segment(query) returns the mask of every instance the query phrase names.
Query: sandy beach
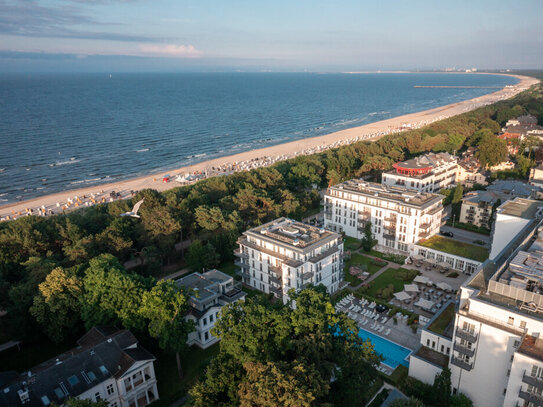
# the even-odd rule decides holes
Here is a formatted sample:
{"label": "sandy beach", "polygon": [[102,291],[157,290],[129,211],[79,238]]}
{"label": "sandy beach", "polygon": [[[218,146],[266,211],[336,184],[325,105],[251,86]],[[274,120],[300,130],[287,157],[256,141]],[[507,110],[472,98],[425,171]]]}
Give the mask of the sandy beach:
{"label": "sandy beach", "polygon": [[[175,180],[177,175],[198,179],[204,176],[213,176],[267,166],[279,161],[297,156],[315,153],[362,140],[375,140],[385,135],[404,130],[419,128],[436,121],[460,114],[512,97],[538,83],[537,79],[509,74],[521,81],[517,85],[509,86],[495,92],[476,98],[428,110],[405,115],[316,137],[286,143],[215,159],[169,171],[171,178],[169,182],[163,182],[162,177],[165,173],[155,174],[117,182],[61,192],[11,204],[0,206],[0,219],[4,221],[31,214],[36,215],[46,215],[62,213],[62,211],[130,197],[133,191],[150,188],[162,191],[183,185]],[[114,199],[112,191],[120,194]]]}

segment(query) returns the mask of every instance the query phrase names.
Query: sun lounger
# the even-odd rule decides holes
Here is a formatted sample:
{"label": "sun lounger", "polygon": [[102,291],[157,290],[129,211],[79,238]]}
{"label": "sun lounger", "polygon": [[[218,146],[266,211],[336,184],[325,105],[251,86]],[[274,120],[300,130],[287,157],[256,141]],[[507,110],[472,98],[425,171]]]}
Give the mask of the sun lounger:
{"label": "sun lounger", "polygon": [[391,330],[389,327],[385,332],[385,334],[384,332],[385,336],[388,336],[390,334]]}

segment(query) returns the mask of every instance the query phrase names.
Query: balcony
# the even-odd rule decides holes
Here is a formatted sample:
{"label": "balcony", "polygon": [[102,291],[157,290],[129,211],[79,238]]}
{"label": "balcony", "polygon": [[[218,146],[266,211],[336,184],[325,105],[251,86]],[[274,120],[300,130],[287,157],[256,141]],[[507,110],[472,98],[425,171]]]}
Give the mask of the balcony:
{"label": "balcony", "polygon": [[439,206],[437,207],[432,209],[425,213],[425,214],[432,215],[436,214],[443,211],[443,206]]}
{"label": "balcony", "polygon": [[[506,322],[486,315],[471,311],[467,311],[464,309],[460,309],[458,313],[469,318],[477,321],[511,333],[517,335],[521,337],[526,333],[526,328],[522,328],[509,324]],[[471,342],[475,341],[463,338]],[[457,333],[458,336],[458,330]]]}
{"label": "balcony", "polygon": [[278,285],[280,285],[282,284],[282,280],[272,275],[269,276],[269,281],[272,283],[274,283]]}
{"label": "balcony", "polygon": [[249,264],[239,260],[237,261],[235,261],[234,264],[239,267],[243,269],[248,269],[250,267]]}
{"label": "balcony", "polygon": [[394,234],[395,234],[396,230],[396,226],[394,225],[395,226],[389,225],[391,226],[384,226],[383,228],[388,231]]}
{"label": "balcony", "polygon": [[387,222],[396,223],[397,219],[397,217],[395,216],[389,216],[391,217],[386,217],[383,219]]}
{"label": "balcony", "polygon": [[253,242],[251,242],[246,238],[238,238],[238,244],[251,248],[260,252],[264,254],[267,254],[280,260],[284,263],[292,267],[298,267],[303,264],[301,261],[293,259],[261,246]]}
{"label": "balcony", "polygon": [[282,287],[279,287],[270,285],[269,290],[270,292],[275,294],[277,296],[282,296],[283,292],[282,291]]}
{"label": "balcony", "polygon": [[369,211],[359,211],[358,214],[358,218],[362,220],[367,220],[371,216],[371,212]]}
{"label": "balcony", "polygon": [[472,343],[477,341],[477,335],[474,333],[468,331],[461,328],[458,328],[456,332],[456,337],[460,338]]}
{"label": "balcony", "polygon": [[522,382],[543,390],[543,378],[531,376],[524,373],[523,375]]}
{"label": "balcony", "polygon": [[361,222],[359,221],[358,223],[357,230],[364,233],[365,229],[366,222]]}
{"label": "balcony", "polygon": [[282,277],[282,266],[280,265],[276,266],[271,264],[268,264],[268,270],[274,273],[279,277]]}
{"label": "balcony", "polygon": [[418,235],[420,239],[421,238],[425,238],[429,236],[430,234],[430,232],[428,231],[419,231]]}
{"label": "balcony", "polygon": [[246,253],[241,252],[239,249],[237,249],[234,251],[234,255],[242,259],[248,259],[249,257],[250,256]]}
{"label": "balcony", "polygon": [[473,367],[472,364],[466,362],[453,356],[451,359],[451,364],[452,364],[462,369],[467,371],[471,371]]}
{"label": "balcony", "polygon": [[473,349],[469,349],[469,348],[458,343],[455,343],[453,346],[453,350],[454,350],[464,355],[471,357],[473,357],[475,352],[474,351]]}
{"label": "balcony", "polygon": [[524,391],[521,389],[519,392],[519,397],[524,400],[537,406],[543,406],[543,397],[540,396],[535,394]]}
{"label": "balcony", "polygon": [[432,225],[431,222],[425,222],[419,225],[419,229],[423,229],[425,230],[427,229]]}
{"label": "balcony", "polygon": [[301,277],[303,281],[304,280],[307,280],[313,277],[314,273],[313,271],[308,271],[310,272],[303,273]]}
{"label": "balcony", "polygon": [[391,234],[390,233],[386,234],[383,234],[383,238],[389,240],[396,240],[396,238],[395,234]]}

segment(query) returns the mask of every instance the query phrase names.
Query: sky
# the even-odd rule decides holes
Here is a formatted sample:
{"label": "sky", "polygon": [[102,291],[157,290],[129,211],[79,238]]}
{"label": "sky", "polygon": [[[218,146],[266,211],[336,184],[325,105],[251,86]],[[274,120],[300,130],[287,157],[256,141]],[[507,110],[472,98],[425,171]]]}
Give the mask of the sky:
{"label": "sky", "polygon": [[543,0],[520,0],[513,2],[502,0],[437,1],[401,0],[346,0],[342,1],[298,0],[0,0],[0,72],[71,71],[102,72],[137,71],[345,71],[464,68],[495,69],[543,68],[543,34],[542,30]]}

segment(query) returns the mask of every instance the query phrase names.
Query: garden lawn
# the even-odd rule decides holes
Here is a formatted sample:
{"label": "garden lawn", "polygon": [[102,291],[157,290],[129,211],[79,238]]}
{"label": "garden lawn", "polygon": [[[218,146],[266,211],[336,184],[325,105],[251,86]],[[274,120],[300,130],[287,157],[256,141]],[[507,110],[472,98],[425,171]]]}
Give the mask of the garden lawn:
{"label": "garden lawn", "polygon": [[483,262],[489,257],[489,253],[487,249],[483,247],[447,238],[436,235],[426,240],[418,243],[419,246],[427,247],[436,250],[466,258],[481,262]]}
{"label": "garden lawn", "polygon": [[178,399],[184,396],[200,377],[206,367],[214,356],[215,357],[219,351],[219,344],[217,343],[208,348],[203,350],[194,346],[182,357],[181,364],[184,374],[183,379],[179,379],[175,354],[163,352],[154,354],[157,358],[154,364],[157,381],[158,390],[160,398],[157,402],[153,403],[153,407],[169,406]]}
{"label": "garden lawn", "polygon": [[371,287],[364,293],[374,298],[377,298],[376,294],[379,289],[386,288],[390,284],[394,284],[394,292],[402,291],[404,287],[404,284],[411,284],[412,280],[403,281],[395,277],[397,272],[407,270],[402,268],[395,269],[393,268],[389,268],[370,283]]}
{"label": "garden lawn", "polygon": [[353,252],[354,251],[358,250],[361,246],[361,241],[357,239],[348,236],[344,236],[344,250]]}
{"label": "garden lawn", "polygon": [[345,280],[349,282],[351,286],[355,286],[363,282],[363,281],[356,277],[351,275],[349,271],[350,266],[363,265],[367,265],[367,270],[371,275],[380,270],[383,266],[374,265],[371,258],[361,255],[357,253],[353,253],[348,261],[345,262],[344,271],[344,276]]}

